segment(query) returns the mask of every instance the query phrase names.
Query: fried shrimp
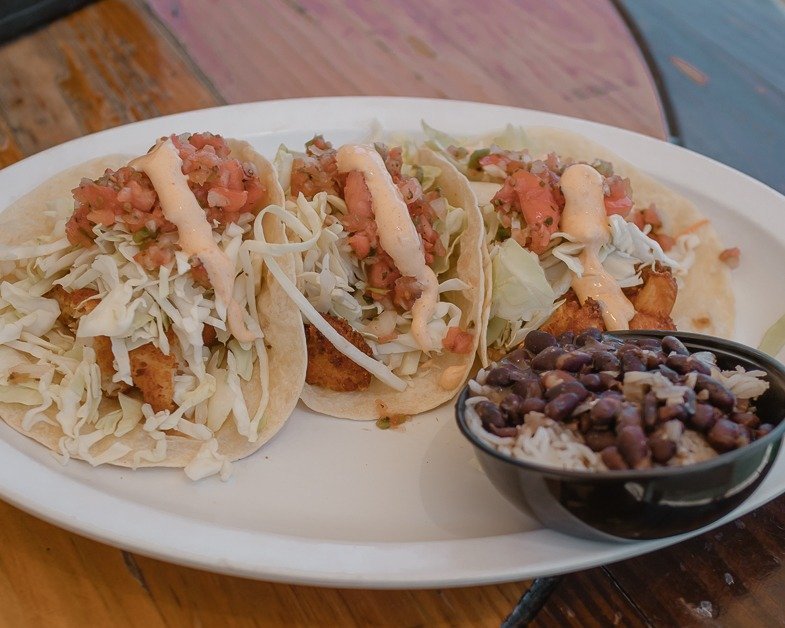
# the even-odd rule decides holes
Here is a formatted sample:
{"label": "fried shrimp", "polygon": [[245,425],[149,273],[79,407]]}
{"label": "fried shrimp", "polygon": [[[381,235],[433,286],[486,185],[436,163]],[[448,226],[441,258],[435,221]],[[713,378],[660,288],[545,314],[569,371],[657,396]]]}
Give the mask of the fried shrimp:
{"label": "fried shrimp", "polygon": [[174,392],[174,373],[177,368],[177,358],[171,353],[167,356],[157,347],[152,344],[148,343],[129,352],[132,380],[135,386],[141,391],[144,402],[149,403],[155,412],[166,410],[174,410],[173,396]]}
{"label": "fried shrimp", "polygon": [[566,300],[554,313],[541,329],[556,336],[569,331],[577,333],[592,326],[604,330],[602,314],[598,303],[589,297],[582,306],[574,292],[571,288],[566,295]]}
{"label": "fried shrimp", "polygon": [[[308,360],[306,383],[340,392],[348,392],[368,389],[371,383],[372,375],[340,352],[312,325],[305,324]],[[324,318],[333,328],[356,347],[368,356],[372,356],[371,349],[361,334],[356,331],[343,319],[325,313]]]}
{"label": "fried shrimp", "polygon": [[[152,343],[148,343],[129,352],[133,385],[142,393],[143,402],[150,404],[155,411],[166,410],[173,410],[174,374],[177,368],[177,360],[173,354],[167,355]],[[99,294],[95,290],[84,288],[69,292],[57,285],[46,295],[58,302],[61,312],[59,319],[62,323],[70,328],[75,328],[79,318],[89,313],[98,305],[99,301],[91,298]],[[123,382],[114,382],[113,377],[116,372],[110,338],[103,336],[98,336],[93,339],[92,345],[96,355],[96,361],[101,374],[101,387],[106,395],[114,397],[120,392],[125,392],[131,387]]]}

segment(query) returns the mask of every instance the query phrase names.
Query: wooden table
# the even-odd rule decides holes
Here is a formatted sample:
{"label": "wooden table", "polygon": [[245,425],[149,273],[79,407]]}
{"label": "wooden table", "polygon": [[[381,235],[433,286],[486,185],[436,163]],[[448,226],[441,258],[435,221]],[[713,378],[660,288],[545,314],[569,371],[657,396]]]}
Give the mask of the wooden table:
{"label": "wooden table", "polygon": [[[388,94],[466,99],[543,109],[605,122],[662,138],[669,136],[662,99],[639,47],[612,3],[605,0],[522,1],[500,0],[488,5],[468,0],[373,2],[198,0],[103,0],[0,47],[0,167],[72,138],[134,120],[233,102],[316,95]],[[426,591],[339,590],[266,583],[207,573],[127,553],[61,530],[0,501],[0,619],[5,625],[220,626],[273,625],[499,625],[529,583]],[[732,524],[672,548],[610,566],[566,576],[536,621],[536,625],[674,625],[719,621],[726,625],[772,624],[784,621],[785,500],[780,499]]]}

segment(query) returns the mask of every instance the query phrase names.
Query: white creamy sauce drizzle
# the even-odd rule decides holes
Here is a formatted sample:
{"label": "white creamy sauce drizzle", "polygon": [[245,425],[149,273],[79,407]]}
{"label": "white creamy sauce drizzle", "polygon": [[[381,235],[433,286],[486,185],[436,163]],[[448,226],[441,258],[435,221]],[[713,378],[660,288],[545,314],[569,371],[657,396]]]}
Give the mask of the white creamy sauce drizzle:
{"label": "white creamy sauce drizzle", "polygon": [[337,151],[337,164],[339,172],[361,171],[372,198],[372,207],[382,248],[389,254],[399,272],[404,276],[414,277],[422,289],[421,295],[414,303],[411,310],[412,318],[411,333],[421,350],[429,351],[435,348],[427,329],[427,325],[434,313],[438,299],[438,280],[432,269],[427,266],[420,237],[409,215],[408,209],[398,189],[387,170],[381,157],[373,147],[364,145],[344,145]]}
{"label": "white creamy sauce drizzle", "polygon": [[188,185],[188,179],[182,172],[182,161],[173,142],[169,138],[159,144],[149,153],[130,162],[130,166],[144,172],[150,179],[160,200],[164,216],[178,228],[179,245],[188,255],[196,255],[204,266],[216,294],[216,308],[220,317],[226,315],[229,330],[240,343],[252,342],[259,337],[246,327],[243,317],[243,310],[232,295],[235,275],[235,266],[214,240],[212,230],[205,214]]}
{"label": "white creamy sauce drizzle", "polygon": [[603,177],[592,167],[585,164],[575,164],[565,169],[560,182],[566,203],[561,219],[561,230],[585,246],[579,257],[583,267],[583,276],[573,278],[572,285],[582,305],[588,297],[598,302],[606,328],[610,331],[628,329],[630,321],[635,314],[635,309],[623,293],[617,282],[604,268],[598,257],[599,249],[610,241],[610,230],[604,204]]}

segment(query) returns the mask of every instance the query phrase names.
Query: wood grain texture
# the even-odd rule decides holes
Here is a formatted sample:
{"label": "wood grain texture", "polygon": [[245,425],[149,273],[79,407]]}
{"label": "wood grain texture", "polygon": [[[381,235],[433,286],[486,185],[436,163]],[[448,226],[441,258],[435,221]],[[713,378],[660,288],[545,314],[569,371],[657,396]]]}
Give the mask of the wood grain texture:
{"label": "wood grain texture", "polygon": [[0,47],[0,165],[7,165],[15,160],[76,137],[129,122],[223,103],[210,86],[199,79],[197,72],[159,24],[138,3],[109,0],[94,4],[28,35],[23,36]]}
{"label": "wood grain texture", "polygon": [[638,26],[651,51],[670,96],[682,143],[693,150],[710,156],[785,192],[785,170],[782,166],[785,152],[785,3],[776,0],[620,0]]}
{"label": "wood grain texture", "polygon": [[[665,137],[663,117],[651,77],[633,40],[611,3],[604,0],[579,0],[564,2],[497,0],[484,6],[472,0],[428,2],[405,0],[394,2],[355,0],[337,1],[229,0],[218,3],[210,0],[147,0],[149,4],[183,44],[191,56],[228,102],[237,102],[300,96],[373,94],[464,99],[542,109],[614,124],[659,137]],[[225,46],[225,41],[242,41],[242,54],[235,54]]]}
{"label": "wood grain texture", "polygon": [[785,558],[785,499],[780,498],[741,519],[694,539],[644,557],[633,559],[608,567],[610,574],[654,625],[676,625],[683,626],[709,622],[725,626],[785,626],[785,604],[781,595],[785,589],[785,570],[782,563]]}

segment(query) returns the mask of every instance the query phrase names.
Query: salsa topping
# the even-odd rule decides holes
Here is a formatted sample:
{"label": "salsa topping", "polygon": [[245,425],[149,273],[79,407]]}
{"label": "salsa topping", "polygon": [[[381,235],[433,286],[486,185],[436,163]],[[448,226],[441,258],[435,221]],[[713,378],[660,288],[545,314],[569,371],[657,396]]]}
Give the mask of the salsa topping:
{"label": "salsa topping", "polygon": [[[98,226],[109,228],[121,223],[141,248],[135,259],[147,270],[154,270],[170,262],[177,247],[177,229],[164,215],[158,196],[149,178],[145,173],[130,166],[125,166],[115,171],[109,169],[97,180],[83,179],[78,187],[73,190],[75,209],[66,226],[66,234],[70,243],[88,248],[92,246],[96,235],[94,228]],[[230,148],[223,137],[209,133],[170,135],[182,162],[182,173],[187,176],[189,187],[206,214],[207,220],[221,232],[230,224],[237,223],[244,212],[255,215],[266,192],[253,166],[230,157]]]}

